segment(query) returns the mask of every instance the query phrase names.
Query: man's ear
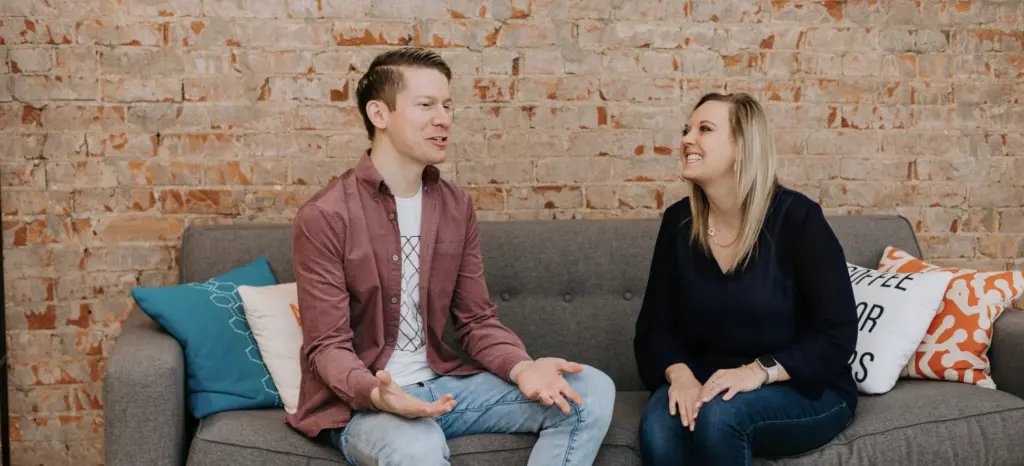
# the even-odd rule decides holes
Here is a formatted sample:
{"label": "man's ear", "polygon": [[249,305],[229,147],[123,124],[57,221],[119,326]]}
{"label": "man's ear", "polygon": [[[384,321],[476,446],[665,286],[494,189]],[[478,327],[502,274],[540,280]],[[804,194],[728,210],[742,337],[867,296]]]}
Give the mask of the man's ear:
{"label": "man's ear", "polygon": [[373,100],[368,102],[366,107],[367,115],[371,122],[379,129],[386,129],[389,118],[389,110],[384,102],[377,100]]}

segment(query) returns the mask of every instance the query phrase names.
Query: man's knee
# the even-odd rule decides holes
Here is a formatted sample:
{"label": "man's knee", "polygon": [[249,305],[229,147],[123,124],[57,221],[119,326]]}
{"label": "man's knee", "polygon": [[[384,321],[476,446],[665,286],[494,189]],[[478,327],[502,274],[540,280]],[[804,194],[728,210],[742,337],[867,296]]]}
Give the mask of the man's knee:
{"label": "man's knee", "polygon": [[575,391],[580,394],[583,401],[582,405],[577,407],[581,412],[582,421],[607,427],[611,420],[616,394],[616,386],[610,377],[602,371],[593,367],[585,365],[583,371],[575,375],[574,379],[570,384]]}
{"label": "man's knee", "polygon": [[343,436],[344,451],[349,461],[360,465],[402,465],[407,464],[448,465],[449,450],[443,430],[432,420],[426,418],[406,419],[393,415],[380,413],[376,415],[373,423],[360,425],[361,431],[353,432]]}
{"label": "man's knee", "polygon": [[411,464],[434,465],[448,465],[449,450],[443,434],[439,435],[421,435],[408,438],[395,438],[387,450],[381,454],[379,464],[383,466],[388,465],[404,465]]}

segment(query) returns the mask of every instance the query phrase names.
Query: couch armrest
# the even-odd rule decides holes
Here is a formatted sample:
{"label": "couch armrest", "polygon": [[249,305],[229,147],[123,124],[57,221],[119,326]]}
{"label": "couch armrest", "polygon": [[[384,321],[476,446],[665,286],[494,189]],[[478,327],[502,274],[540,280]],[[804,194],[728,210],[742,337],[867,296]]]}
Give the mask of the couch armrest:
{"label": "couch armrest", "polygon": [[187,420],[185,363],[182,348],[178,341],[136,307],[128,317],[107,362],[104,378],[104,453],[106,466],[170,465],[179,466],[185,463],[187,443],[186,434]]}
{"label": "couch armrest", "polygon": [[1011,393],[1024,399],[1024,343],[1024,311],[1011,309],[1006,309],[996,320],[994,327],[992,342],[989,352],[992,373],[997,389]]}

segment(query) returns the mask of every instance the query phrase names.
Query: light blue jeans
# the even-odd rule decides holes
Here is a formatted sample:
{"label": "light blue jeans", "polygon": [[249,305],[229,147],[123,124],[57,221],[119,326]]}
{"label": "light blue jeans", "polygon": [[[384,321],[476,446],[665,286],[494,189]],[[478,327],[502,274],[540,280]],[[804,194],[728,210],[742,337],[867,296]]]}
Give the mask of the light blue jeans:
{"label": "light blue jeans", "polygon": [[342,451],[349,463],[360,466],[371,465],[448,465],[449,451],[446,439],[483,433],[538,433],[539,437],[530,456],[529,465],[590,465],[594,462],[611,420],[615,396],[615,386],[609,377],[597,369],[585,365],[581,373],[564,375],[569,384],[584,399],[581,405],[570,402],[571,410],[567,416],[556,406],[546,407],[539,402],[526,398],[517,387],[488,372],[467,376],[446,376],[426,382],[402,387],[413,396],[431,402],[449,392],[457,402],[454,410],[437,418],[409,419],[388,413],[357,412],[346,427],[327,431],[329,441]]}

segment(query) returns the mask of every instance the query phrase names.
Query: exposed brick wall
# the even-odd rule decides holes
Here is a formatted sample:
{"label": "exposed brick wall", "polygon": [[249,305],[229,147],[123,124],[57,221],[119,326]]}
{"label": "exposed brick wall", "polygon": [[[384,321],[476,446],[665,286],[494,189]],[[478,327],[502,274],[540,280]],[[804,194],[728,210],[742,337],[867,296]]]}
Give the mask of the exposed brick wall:
{"label": "exposed brick wall", "polygon": [[678,1],[630,0],[6,0],[0,2],[0,153],[11,397],[15,464],[94,464],[102,461],[102,376],[106,360],[132,303],[129,287],[173,284],[178,242],[185,225],[201,222],[288,221],[302,200],[352,163],[367,141],[355,104],[354,84],[374,54],[388,47],[409,44],[439,47],[455,69],[456,137],[445,173],[471,188],[483,219],[651,217],[688,192],[679,177],[680,128],[691,105],[706,90],[749,91],[761,98],[773,117],[784,180],[823,204],[829,213],[899,213],[913,221],[927,256],[941,263],[1024,268],[1024,3],[1020,0]]}

